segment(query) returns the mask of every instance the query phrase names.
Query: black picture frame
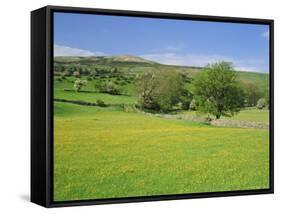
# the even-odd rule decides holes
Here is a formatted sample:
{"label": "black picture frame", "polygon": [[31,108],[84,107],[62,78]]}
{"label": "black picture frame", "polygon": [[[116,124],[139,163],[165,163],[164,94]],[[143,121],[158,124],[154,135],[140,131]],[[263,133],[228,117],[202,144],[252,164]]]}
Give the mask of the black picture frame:
{"label": "black picture frame", "polygon": [[[181,14],[149,12],[100,9],[96,9],[73,7],[51,6],[47,6],[31,12],[31,201],[45,207],[55,207],[84,205],[105,204],[135,202],[169,200],[195,198],[200,198],[262,194],[274,193],[274,21],[267,19],[257,19],[233,17],[225,17]],[[192,20],[235,23],[265,24],[270,26],[270,70],[269,74],[270,88],[270,146],[269,150],[270,156],[270,189],[230,191],[224,192],[197,193],[174,195],[144,196],[140,197],[118,198],[106,199],[84,200],[57,202],[53,202],[53,86],[52,77],[53,55],[53,12],[95,14],[121,16],[141,17],[171,19]]]}

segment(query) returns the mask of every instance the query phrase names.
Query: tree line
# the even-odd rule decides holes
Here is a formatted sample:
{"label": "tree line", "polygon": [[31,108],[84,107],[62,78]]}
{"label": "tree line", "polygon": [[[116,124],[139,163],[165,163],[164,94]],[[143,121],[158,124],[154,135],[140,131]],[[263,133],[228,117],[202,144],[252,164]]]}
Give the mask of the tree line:
{"label": "tree line", "polygon": [[264,95],[256,86],[251,83],[245,84],[238,79],[238,73],[230,62],[221,62],[210,64],[201,71],[197,73],[192,81],[191,80],[188,88],[184,81],[183,75],[179,73],[166,71],[152,72],[145,72],[137,77],[138,101],[138,107],[144,110],[158,111],[164,113],[179,109],[189,110],[196,110],[215,116],[217,120],[222,116],[232,116],[246,106],[250,107],[255,105],[259,108],[264,108],[269,104],[265,97],[261,97]]}

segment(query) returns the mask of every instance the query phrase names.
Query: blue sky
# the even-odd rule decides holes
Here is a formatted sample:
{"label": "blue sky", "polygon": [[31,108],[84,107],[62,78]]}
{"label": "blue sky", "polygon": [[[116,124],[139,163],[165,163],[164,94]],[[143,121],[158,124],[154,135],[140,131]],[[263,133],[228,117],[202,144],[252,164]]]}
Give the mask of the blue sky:
{"label": "blue sky", "polygon": [[269,26],[265,25],[243,24],[178,20],[157,19],[113,16],[60,13],[55,13],[54,18],[54,51],[55,56],[73,56],[77,55],[81,56],[98,55],[134,55],[166,64],[197,66],[205,66],[206,64],[224,60],[233,62],[236,69],[249,71],[268,72],[269,68]]}

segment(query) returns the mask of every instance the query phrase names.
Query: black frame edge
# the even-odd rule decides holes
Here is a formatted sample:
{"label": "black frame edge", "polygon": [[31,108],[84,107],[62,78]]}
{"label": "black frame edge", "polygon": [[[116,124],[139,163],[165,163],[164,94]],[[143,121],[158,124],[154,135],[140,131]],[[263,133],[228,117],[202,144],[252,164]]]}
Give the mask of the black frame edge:
{"label": "black frame edge", "polygon": [[47,6],[46,9],[46,18],[47,16],[46,25],[47,32],[46,35],[46,120],[47,134],[46,138],[47,146],[46,144],[47,157],[46,162],[47,178],[46,183],[47,189],[46,196],[47,194],[46,203],[46,207],[52,207],[53,197],[53,70],[53,16],[51,8]]}
{"label": "black frame edge", "polygon": [[142,11],[126,10],[112,9],[94,8],[78,7],[66,6],[62,6],[48,5],[46,6],[49,10],[62,12],[79,13],[83,13],[107,15],[125,16],[138,17],[158,18],[175,19],[184,19],[202,21],[226,22],[234,23],[238,23],[261,24],[269,24],[273,22],[273,19],[261,19],[253,18],[231,17],[222,16],[204,15],[187,14],[179,13],[156,12],[148,11]]}
{"label": "black frame edge", "polygon": [[269,40],[270,44],[269,43],[270,48],[270,52],[269,56],[270,64],[269,80],[270,86],[269,93],[269,97],[270,103],[269,101],[270,109],[270,152],[269,150],[270,158],[270,187],[271,193],[274,193],[274,20],[271,20],[269,24],[270,30],[269,29],[270,36]]}
{"label": "black frame edge", "polygon": [[47,54],[46,43],[46,7],[31,12],[31,154],[30,152],[31,160],[31,187],[30,191],[31,195],[30,200],[39,205],[46,207],[47,191],[46,180],[47,182],[46,160],[48,157],[46,149],[46,138],[47,134],[46,125],[46,88],[45,90],[46,82],[46,76],[44,75],[46,71],[46,52]]}
{"label": "black frame edge", "polygon": [[261,190],[244,190],[224,192],[201,193],[195,193],[176,195],[170,195],[150,196],[122,198],[107,199],[89,200],[68,201],[58,202],[53,202],[47,207],[52,208],[61,207],[80,206],[99,205],[112,204],[135,203],[144,202],[148,202],[167,201],[174,200],[197,199],[209,198],[232,197],[247,196],[256,195],[273,194],[273,190],[269,189],[265,189]]}

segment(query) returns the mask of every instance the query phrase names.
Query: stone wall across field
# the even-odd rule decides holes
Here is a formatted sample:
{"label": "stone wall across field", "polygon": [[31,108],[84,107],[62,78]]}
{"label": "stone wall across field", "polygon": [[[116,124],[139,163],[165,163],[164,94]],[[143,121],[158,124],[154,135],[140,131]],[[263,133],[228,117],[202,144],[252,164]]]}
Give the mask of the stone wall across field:
{"label": "stone wall across field", "polygon": [[247,128],[251,128],[268,129],[269,127],[269,123],[256,122],[248,121],[233,120],[229,119],[217,119],[219,120],[215,120],[211,121],[211,125],[217,126],[230,127],[236,127]]}
{"label": "stone wall across field", "polygon": [[174,119],[190,121],[204,123],[209,124],[214,126],[225,127],[230,127],[249,128],[268,129],[269,127],[269,123],[257,122],[249,121],[245,121],[226,119],[221,119],[209,121],[206,121],[206,119],[202,117],[198,117],[189,115],[181,115],[161,114],[156,114],[140,112],[142,113],[153,116],[155,116],[168,119]]}

